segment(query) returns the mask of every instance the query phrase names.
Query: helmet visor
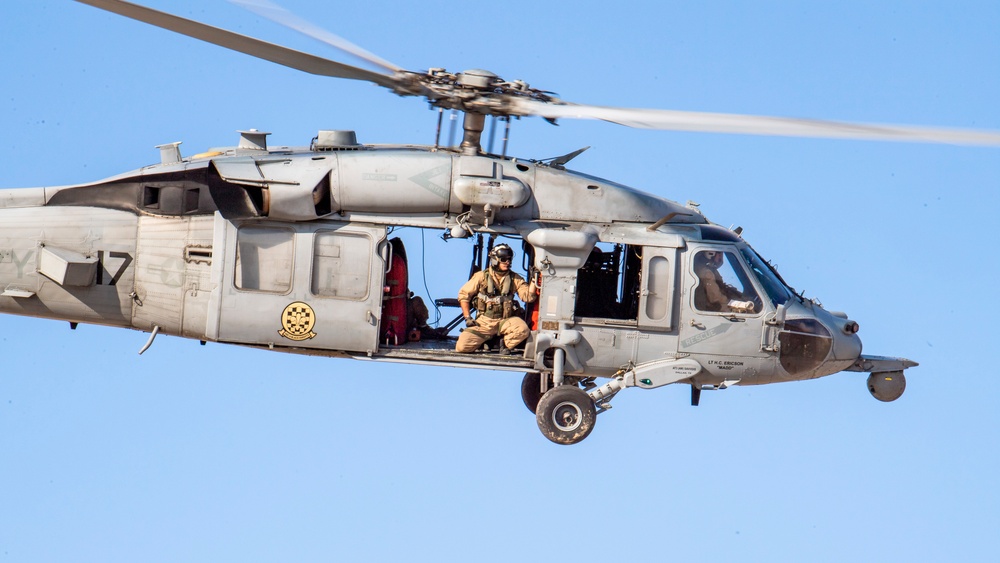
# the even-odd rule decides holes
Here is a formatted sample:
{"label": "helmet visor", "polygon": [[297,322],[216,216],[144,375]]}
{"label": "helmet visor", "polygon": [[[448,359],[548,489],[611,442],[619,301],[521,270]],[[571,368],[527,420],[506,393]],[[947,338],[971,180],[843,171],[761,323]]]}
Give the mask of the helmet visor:
{"label": "helmet visor", "polygon": [[508,263],[512,262],[513,256],[513,251],[509,248],[502,247],[494,250],[494,255],[499,262],[503,262]]}

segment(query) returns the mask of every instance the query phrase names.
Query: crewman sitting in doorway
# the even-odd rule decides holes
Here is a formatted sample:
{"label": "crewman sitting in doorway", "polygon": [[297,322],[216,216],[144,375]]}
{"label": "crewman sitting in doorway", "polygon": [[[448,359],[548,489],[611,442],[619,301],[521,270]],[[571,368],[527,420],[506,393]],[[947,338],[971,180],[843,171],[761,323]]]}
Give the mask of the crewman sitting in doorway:
{"label": "crewman sitting in doorway", "polygon": [[[525,303],[533,302],[537,298],[538,290],[534,279],[530,284],[510,269],[515,252],[506,244],[498,244],[489,254],[490,264],[487,269],[476,273],[459,289],[458,298],[467,327],[459,336],[456,346],[456,352],[468,353],[477,350],[485,341],[498,334],[502,336],[501,355],[506,355],[528,337],[530,331],[525,321],[515,313],[520,310],[514,299],[516,294]],[[475,320],[471,315],[473,304],[477,312]]]}

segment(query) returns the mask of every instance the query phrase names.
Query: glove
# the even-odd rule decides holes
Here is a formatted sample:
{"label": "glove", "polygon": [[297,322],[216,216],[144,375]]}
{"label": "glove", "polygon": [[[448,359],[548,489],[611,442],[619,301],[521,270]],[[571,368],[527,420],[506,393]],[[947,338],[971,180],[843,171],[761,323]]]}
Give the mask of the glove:
{"label": "glove", "polygon": [[534,285],[536,289],[541,286],[541,270],[533,267],[529,268],[529,277],[532,285]]}
{"label": "glove", "polygon": [[477,326],[477,322],[470,315],[469,317],[465,317],[466,327],[471,328]]}
{"label": "glove", "polygon": [[751,301],[744,301],[730,300],[728,303],[729,308],[734,312],[743,313],[754,313],[754,303]]}

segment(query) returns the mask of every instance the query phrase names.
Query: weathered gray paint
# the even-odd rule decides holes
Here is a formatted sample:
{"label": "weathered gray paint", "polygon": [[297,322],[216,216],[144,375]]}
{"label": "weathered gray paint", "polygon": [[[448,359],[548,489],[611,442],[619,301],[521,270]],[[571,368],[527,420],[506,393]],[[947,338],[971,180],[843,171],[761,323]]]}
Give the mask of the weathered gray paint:
{"label": "weathered gray paint", "polygon": [[[550,347],[566,357],[566,375],[609,377],[629,371],[631,385],[655,387],[683,376],[694,386],[709,388],[814,378],[844,369],[862,369],[859,340],[843,332],[847,319],[830,314],[814,303],[792,299],[783,311],[790,318],[814,318],[830,329],[834,343],[828,358],[809,373],[787,374],[779,363],[777,310],[766,300],[757,314],[704,313],[693,308],[694,273],[690,258],[701,248],[727,249],[738,255],[744,244],[730,232],[731,242],[703,241],[700,226],[710,224],[696,209],[593,177],[531,163],[410,147],[360,147],[324,151],[223,149],[220,155],[150,166],[115,178],[117,182],[141,183],[147,177],[204,178],[210,164],[231,184],[266,190],[267,217],[227,221],[220,214],[168,217],[88,207],[43,206],[60,188],[0,190],[0,282],[9,294],[0,298],[0,311],[137,328],[196,338],[331,356],[353,354],[392,361],[550,372]],[[475,232],[522,235],[535,249],[535,264],[545,278],[539,298],[540,322],[525,357],[485,362],[435,348],[380,348],[377,338],[381,314],[386,227],[390,225],[443,229],[461,226]],[[626,244],[643,248],[638,310],[635,319],[578,318],[575,313],[578,271],[597,242]],[[266,293],[235,287],[237,229],[242,225],[281,226],[292,232],[291,286],[286,291]],[[320,297],[311,290],[316,232],[327,230],[358,234],[371,240],[371,263],[363,294],[351,299]],[[123,270],[116,286],[64,287],[37,273],[38,250],[43,243],[90,258],[103,251],[105,281],[128,255],[134,261]],[[300,341],[281,334],[283,309],[300,300],[313,308],[316,335]],[[318,217],[314,196],[328,185],[331,215]],[[751,275],[758,294],[765,293]]]}
{"label": "weathered gray paint", "polygon": [[[224,222],[226,248],[213,259],[223,260],[221,283],[215,288],[219,295],[212,303],[219,303],[218,340],[226,342],[311,349],[367,352],[376,350],[385,266],[385,226],[347,224],[331,221],[318,221],[307,223],[284,223],[268,222],[267,225],[287,229],[293,232],[293,259],[290,290],[278,293],[241,289],[236,286],[234,278],[237,254],[236,243],[240,225],[257,225],[253,221],[236,223]],[[317,296],[311,290],[315,234],[327,231],[366,238],[373,250],[367,279],[363,280],[363,298],[338,298]],[[296,302],[306,302],[315,313],[315,336],[301,341],[290,340],[282,336],[282,313],[287,306]]]}
{"label": "weathered gray paint", "polygon": [[[0,288],[14,287],[32,292],[36,295],[28,298],[0,297],[0,312],[124,327],[131,325],[131,300],[129,296],[133,286],[133,268],[127,267],[114,286],[108,283],[127,259],[110,256],[112,252],[135,257],[136,215],[103,209],[82,208],[17,207],[0,209]],[[95,259],[101,251],[105,259],[101,275],[105,283],[85,286],[62,286],[38,272],[39,256],[45,244]],[[9,199],[0,192],[0,200]]]}
{"label": "weathered gray paint", "polygon": [[204,252],[212,252],[213,216],[200,216],[176,218],[143,216],[139,218],[137,259],[135,265],[135,284],[134,327],[147,331],[158,325],[164,333],[207,339],[205,321],[208,299],[213,288],[210,276],[212,262],[191,256],[190,249],[199,249]]}

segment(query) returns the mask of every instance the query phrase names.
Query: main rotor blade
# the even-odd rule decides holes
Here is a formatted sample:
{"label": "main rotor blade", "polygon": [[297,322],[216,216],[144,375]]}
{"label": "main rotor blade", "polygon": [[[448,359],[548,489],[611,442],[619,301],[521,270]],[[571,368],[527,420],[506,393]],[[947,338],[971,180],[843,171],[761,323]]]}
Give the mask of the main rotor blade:
{"label": "main rotor blade", "polygon": [[512,102],[516,113],[523,111],[523,115],[536,115],[552,119],[598,119],[630,127],[649,129],[778,136],[919,142],[972,145],[1000,146],[1000,132],[877,124],[864,124],[790,118],[650,109],[622,108],[573,104],[549,103],[526,99],[517,99]]}
{"label": "main rotor blade", "polygon": [[402,68],[377,56],[345,39],[315,25],[297,16],[288,10],[268,0],[228,0],[232,3],[261,16],[335,48],[348,54],[359,58],[391,72],[403,70]]}
{"label": "main rotor blade", "polygon": [[309,73],[318,75],[367,81],[392,89],[398,83],[394,77],[344,64],[263,41],[121,0],[75,0],[78,2],[224,47],[236,51]]}

